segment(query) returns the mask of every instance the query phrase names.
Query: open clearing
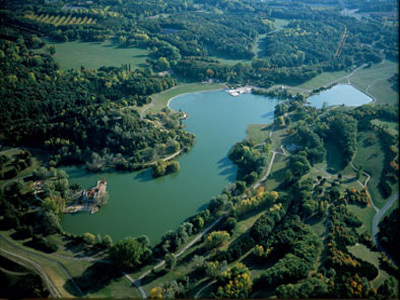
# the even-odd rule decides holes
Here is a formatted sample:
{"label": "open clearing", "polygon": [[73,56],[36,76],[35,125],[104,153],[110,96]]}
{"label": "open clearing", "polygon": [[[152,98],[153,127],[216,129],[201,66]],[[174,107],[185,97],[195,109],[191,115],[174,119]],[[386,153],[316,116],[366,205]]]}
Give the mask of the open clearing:
{"label": "open clearing", "polygon": [[385,60],[378,64],[373,65],[369,68],[364,68],[355,73],[350,79],[351,84],[358,89],[363,92],[376,98],[377,102],[380,104],[384,104],[399,105],[399,100],[398,85],[394,85],[394,83],[387,80],[395,74],[398,70],[398,63],[387,60]]}
{"label": "open clearing", "polygon": [[375,133],[372,131],[365,132],[358,132],[357,154],[354,160],[354,165],[357,167],[363,164],[364,170],[372,177],[368,183],[368,188],[372,198],[374,202],[378,207],[382,207],[385,202],[382,197],[378,189],[379,178],[380,178],[384,162],[384,154],[380,147],[379,140],[374,140]]}
{"label": "open clearing", "polygon": [[[379,252],[372,251],[364,245],[362,244],[356,244],[356,245],[348,247],[349,252],[353,254],[355,256],[366,261],[371,263],[372,264],[379,270],[379,274],[378,275],[372,282],[372,283],[374,287],[378,287],[387,279],[389,279],[390,275],[379,267],[379,259],[380,255]],[[398,282],[399,281],[395,280],[395,286],[394,290],[397,297],[398,297]]]}
{"label": "open clearing", "polygon": [[54,55],[54,59],[60,64],[63,69],[79,69],[83,66],[88,69],[96,69],[105,66],[112,66],[121,67],[122,64],[131,64],[131,69],[144,68],[149,66],[146,63],[146,58],[148,57],[146,49],[130,47],[121,47],[116,43],[108,40],[102,43],[100,42],[81,42],[77,41],[64,43],[51,43],[56,47],[56,52]]}

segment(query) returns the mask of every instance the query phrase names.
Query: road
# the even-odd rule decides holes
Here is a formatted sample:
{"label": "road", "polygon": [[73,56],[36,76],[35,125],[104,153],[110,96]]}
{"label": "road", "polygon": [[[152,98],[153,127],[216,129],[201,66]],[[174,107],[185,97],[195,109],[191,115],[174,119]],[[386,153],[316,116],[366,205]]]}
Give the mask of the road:
{"label": "road", "polygon": [[390,197],[382,208],[377,211],[373,219],[372,228],[372,237],[374,242],[378,247],[382,252],[382,250],[386,252],[379,243],[378,237],[378,233],[379,229],[378,226],[381,219],[385,214],[398,199],[399,197],[399,193],[398,191]]}
{"label": "road", "polygon": [[[155,270],[161,267],[165,264],[165,260],[162,260],[155,266],[151,269],[145,272],[141,275],[136,280],[132,278],[129,274],[123,273],[126,278],[137,287],[141,295],[142,299],[146,299],[147,295],[139,282],[153,271],[151,270]],[[221,216],[211,224],[186,245],[179,251],[175,254],[176,259],[180,256],[193,245],[198,241],[212,228],[225,216]]]}

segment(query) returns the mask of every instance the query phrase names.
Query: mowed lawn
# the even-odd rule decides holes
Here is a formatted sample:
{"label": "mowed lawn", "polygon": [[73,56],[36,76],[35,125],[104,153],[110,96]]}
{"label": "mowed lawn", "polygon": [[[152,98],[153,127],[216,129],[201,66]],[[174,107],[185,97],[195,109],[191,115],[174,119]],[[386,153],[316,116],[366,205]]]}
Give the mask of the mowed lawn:
{"label": "mowed lawn", "polygon": [[391,77],[399,70],[398,63],[387,60],[385,60],[381,63],[373,65],[369,68],[362,69],[357,72],[350,78],[351,84],[361,91],[365,93],[369,94],[376,98],[378,104],[384,104],[399,105],[399,100],[398,85],[394,85],[394,83],[387,80]]}
{"label": "mowed lawn", "polygon": [[[372,251],[364,245],[362,244],[356,244],[356,245],[348,247],[349,252],[353,254],[355,256],[372,264],[379,270],[379,274],[378,275],[372,282],[373,287],[377,288],[387,279],[389,279],[390,275],[379,267],[379,259],[380,255],[379,252],[373,251]],[[398,298],[398,280],[395,280],[395,289],[394,287],[395,294]]]}
{"label": "mowed lawn", "polygon": [[122,64],[131,64],[131,69],[143,68],[148,67],[145,60],[148,57],[146,49],[130,47],[121,47],[109,40],[102,43],[98,42],[81,42],[77,41],[64,43],[54,43],[56,50],[54,58],[61,66],[64,70],[71,69],[79,69],[83,66],[88,69],[96,69],[105,66],[112,66],[121,67]]}
{"label": "mowed lawn", "polygon": [[384,155],[382,150],[380,146],[379,140],[374,138],[376,134],[370,130],[365,132],[359,132],[358,135],[357,154],[354,161],[354,165],[357,167],[362,165],[364,169],[371,177],[368,186],[369,192],[374,202],[378,207],[382,207],[385,202],[382,197],[378,189],[378,185],[382,170],[384,162]]}

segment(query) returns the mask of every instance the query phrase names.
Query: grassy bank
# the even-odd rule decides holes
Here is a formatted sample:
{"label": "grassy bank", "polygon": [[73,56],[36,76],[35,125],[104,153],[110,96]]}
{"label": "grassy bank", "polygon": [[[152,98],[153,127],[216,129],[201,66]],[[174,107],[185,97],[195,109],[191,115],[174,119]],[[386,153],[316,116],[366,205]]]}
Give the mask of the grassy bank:
{"label": "grassy bank", "polygon": [[140,112],[143,114],[156,113],[160,112],[164,107],[167,107],[168,101],[172,98],[184,94],[197,92],[201,92],[215,90],[219,90],[227,88],[225,84],[211,84],[193,83],[188,84],[180,85],[171,89],[162,92],[157,94],[152,95],[153,102],[140,108]]}

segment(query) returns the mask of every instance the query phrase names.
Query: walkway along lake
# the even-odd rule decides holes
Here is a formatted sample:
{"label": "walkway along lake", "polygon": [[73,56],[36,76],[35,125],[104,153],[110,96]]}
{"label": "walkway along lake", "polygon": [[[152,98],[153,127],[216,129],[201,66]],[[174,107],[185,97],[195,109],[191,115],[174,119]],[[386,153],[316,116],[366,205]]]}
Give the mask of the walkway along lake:
{"label": "walkway along lake", "polygon": [[[196,135],[197,142],[191,151],[179,158],[180,172],[153,180],[150,169],[133,173],[98,173],[94,174],[86,173],[84,168],[71,167],[65,168],[70,177],[70,184],[78,183],[84,188],[90,187],[100,178],[105,176],[108,183],[107,190],[109,194],[108,204],[102,207],[98,213],[92,215],[85,213],[63,216],[62,226],[65,231],[80,234],[87,232],[104,235],[109,234],[115,240],[130,236],[148,235],[152,243],[156,243],[167,230],[176,229],[179,224],[205,206],[213,196],[218,194],[231,182],[235,181],[237,170],[228,157],[229,152],[235,142],[240,141],[246,137],[246,129],[249,124],[266,123],[272,122],[274,107],[278,102],[274,99],[248,94],[243,94],[234,98],[224,91],[214,92],[207,92],[182,95],[175,98],[170,102],[170,108],[176,110],[180,109],[190,116],[185,121],[186,129]],[[357,101],[356,105],[360,105],[360,99],[366,103],[370,102],[370,98],[360,92],[355,96],[341,98],[340,104],[347,104]],[[351,86],[340,85],[313,97],[321,97],[335,89],[350,88],[355,91]],[[325,101],[334,104],[338,104],[327,96],[318,107]],[[308,101],[315,102],[310,97]]]}

